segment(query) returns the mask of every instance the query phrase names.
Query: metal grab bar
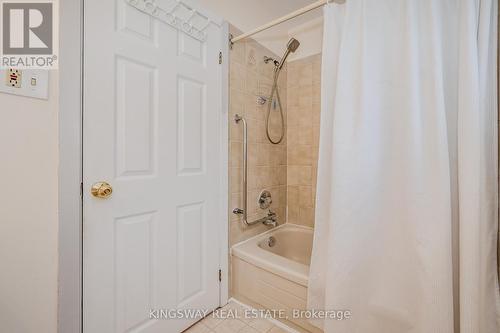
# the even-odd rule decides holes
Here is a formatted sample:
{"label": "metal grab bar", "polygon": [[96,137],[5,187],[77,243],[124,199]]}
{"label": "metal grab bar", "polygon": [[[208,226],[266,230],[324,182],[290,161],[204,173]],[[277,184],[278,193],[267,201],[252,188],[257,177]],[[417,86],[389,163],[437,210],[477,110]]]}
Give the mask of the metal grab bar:
{"label": "metal grab bar", "polygon": [[248,134],[247,123],[245,119],[237,114],[236,114],[234,118],[235,122],[239,124],[240,120],[243,124],[243,208],[234,208],[232,213],[239,215],[243,215],[243,221],[246,225],[250,225],[248,222],[247,195],[247,191],[248,183],[247,179],[248,175],[248,168],[247,164],[248,158],[248,153],[247,149],[248,143]]}
{"label": "metal grab bar", "polygon": [[236,123],[243,122],[243,190],[243,208],[234,208],[232,213],[239,215],[243,215],[243,222],[248,226],[254,225],[259,223],[263,223],[267,225],[275,225],[277,221],[276,218],[276,214],[270,210],[268,216],[251,222],[248,221],[248,207],[247,203],[248,181],[248,128],[246,120],[243,117],[236,114],[234,119]]}

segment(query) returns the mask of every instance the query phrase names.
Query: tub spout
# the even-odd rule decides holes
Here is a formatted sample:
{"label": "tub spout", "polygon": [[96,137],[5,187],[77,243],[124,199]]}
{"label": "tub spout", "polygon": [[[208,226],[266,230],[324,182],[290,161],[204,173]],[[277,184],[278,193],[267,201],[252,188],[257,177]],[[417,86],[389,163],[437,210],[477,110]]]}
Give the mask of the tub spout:
{"label": "tub spout", "polygon": [[267,226],[269,226],[276,227],[278,224],[277,217],[276,213],[270,210],[266,218],[264,219],[263,224]]}

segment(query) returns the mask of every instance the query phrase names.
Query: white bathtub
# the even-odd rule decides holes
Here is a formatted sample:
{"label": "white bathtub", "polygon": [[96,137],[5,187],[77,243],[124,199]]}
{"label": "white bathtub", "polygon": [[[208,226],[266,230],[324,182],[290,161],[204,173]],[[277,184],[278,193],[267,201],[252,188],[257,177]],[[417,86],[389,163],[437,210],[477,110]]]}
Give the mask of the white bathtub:
{"label": "white bathtub", "polygon": [[313,233],[312,228],[290,224],[285,224],[276,228],[235,245],[231,248],[232,282],[231,290],[233,297],[243,302],[259,308],[279,310],[288,310],[289,320],[281,320],[301,332],[320,332],[305,320],[292,318],[292,309],[306,310],[307,298],[307,290],[309,267],[312,247]]}

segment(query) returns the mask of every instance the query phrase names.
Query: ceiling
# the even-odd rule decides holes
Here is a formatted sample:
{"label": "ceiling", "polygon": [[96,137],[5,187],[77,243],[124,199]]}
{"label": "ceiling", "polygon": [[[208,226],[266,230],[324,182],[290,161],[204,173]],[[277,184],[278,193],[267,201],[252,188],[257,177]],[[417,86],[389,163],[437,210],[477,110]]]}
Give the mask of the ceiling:
{"label": "ceiling", "polygon": [[[278,18],[314,2],[316,0],[197,0],[198,3],[215,14],[221,16],[233,25],[244,32],[248,31]],[[252,37],[276,53],[281,53],[290,31],[299,26],[322,16],[322,8],[317,9],[258,34]]]}

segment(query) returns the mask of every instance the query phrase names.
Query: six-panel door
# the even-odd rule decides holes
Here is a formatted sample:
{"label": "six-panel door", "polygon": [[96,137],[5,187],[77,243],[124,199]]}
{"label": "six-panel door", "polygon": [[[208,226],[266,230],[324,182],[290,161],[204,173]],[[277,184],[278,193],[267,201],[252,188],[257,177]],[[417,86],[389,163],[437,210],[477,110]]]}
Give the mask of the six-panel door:
{"label": "six-panel door", "polygon": [[[150,318],[150,310],[183,308],[214,309],[219,305],[219,216],[220,198],[217,191],[220,185],[221,153],[219,138],[221,110],[221,67],[218,63],[222,30],[217,24],[211,24],[207,30],[207,41],[201,42],[135,9],[122,0],[85,0],[84,109],[84,222],[84,333],[141,332],[180,332],[195,320],[160,320]],[[108,182],[114,191],[109,198],[96,198],[91,193],[92,184],[103,181]]]}

